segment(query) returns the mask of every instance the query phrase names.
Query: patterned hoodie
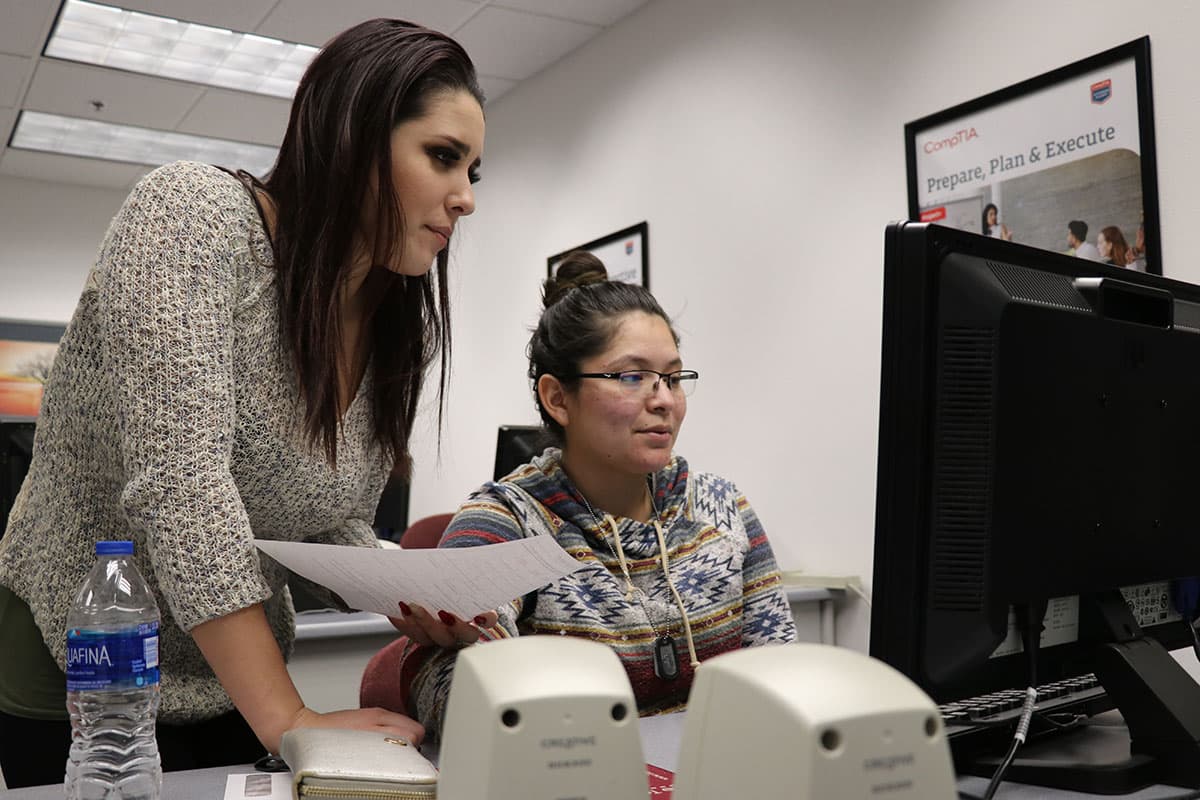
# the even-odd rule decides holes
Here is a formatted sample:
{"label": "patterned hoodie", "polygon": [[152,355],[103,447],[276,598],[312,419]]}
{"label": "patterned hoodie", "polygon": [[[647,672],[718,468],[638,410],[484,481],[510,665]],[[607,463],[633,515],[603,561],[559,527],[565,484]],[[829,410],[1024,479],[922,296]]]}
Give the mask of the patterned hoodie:
{"label": "patterned hoodie", "polygon": [[[498,543],[536,535],[551,535],[584,567],[500,609],[498,625],[485,632],[481,642],[520,635],[550,634],[586,637],[612,646],[626,669],[642,716],[678,710],[685,705],[693,677],[681,614],[665,578],[654,524],[616,517],[622,547],[636,592],[631,599],[602,510],[594,517],[561,465],[561,451],[551,448],[497,482],[489,482],[472,494],[457,512],[438,546],[461,547]],[[676,454],[664,468],[648,477],[667,548],[670,574],[685,607],[699,661],[742,647],[796,641],[795,629],[772,550],[752,508],[732,483],[712,474],[689,474],[686,461]],[[401,676],[413,675],[410,694],[413,712],[432,736],[439,734],[457,651],[416,647],[407,654]],[[653,644],[663,634],[675,638],[680,674],[673,680],[659,679],[653,669]]]}

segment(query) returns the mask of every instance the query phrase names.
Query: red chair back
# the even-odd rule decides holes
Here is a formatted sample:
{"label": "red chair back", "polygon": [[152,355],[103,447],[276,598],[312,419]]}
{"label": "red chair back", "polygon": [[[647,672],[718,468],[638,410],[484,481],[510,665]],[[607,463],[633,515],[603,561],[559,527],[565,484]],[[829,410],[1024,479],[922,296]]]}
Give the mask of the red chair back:
{"label": "red chair back", "polygon": [[450,512],[425,517],[416,521],[405,530],[400,539],[400,544],[403,549],[435,548],[453,516]]}
{"label": "red chair back", "polygon": [[[407,637],[401,636],[373,655],[365,668],[360,684],[360,708],[379,707],[405,714],[410,714],[408,686],[421,660],[418,656],[410,663],[405,660],[405,653],[408,643]],[[401,536],[400,544],[403,549],[435,548],[453,516],[447,513],[428,516],[418,520],[408,527]]]}

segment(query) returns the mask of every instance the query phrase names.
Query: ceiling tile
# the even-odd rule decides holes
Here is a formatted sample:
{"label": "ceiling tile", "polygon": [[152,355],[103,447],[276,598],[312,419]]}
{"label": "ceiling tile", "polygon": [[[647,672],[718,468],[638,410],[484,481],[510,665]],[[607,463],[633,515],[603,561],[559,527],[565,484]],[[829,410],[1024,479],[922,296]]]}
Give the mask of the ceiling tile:
{"label": "ceiling tile", "polygon": [[648,0],[501,0],[492,7],[515,9],[570,20],[604,26],[610,26],[646,3]]}
{"label": "ceiling tile", "polygon": [[490,103],[498,99],[518,84],[517,81],[504,78],[484,75],[479,75],[479,82],[484,94],[486,102]]}
{"label": "ceiling tile", "polygon": [[0,107],[15,107],[20,99],[20,92],[33,67],[34,59],[16,56],[0,54]]}
{"label": "ceiling tile", "polygon": [[[173,129],[205,90],[201,87],[182,82],[144,76],[106,68],[44,58],[38,61],[33,81],[26,95],[24,107],[28,109],[162,129]],[[103,101],[104,108],[97,114],[92,105],[93,101]]]}
{"label": "ceiling tile", "polygon": [[379,17],[405,19],[450,34],[479,8],[479,4],[468,0],[342,0],[338,2],[323,0],[281,0],[255,32],[289,41],[302,42],[320,46],[338,33],[362,21]]}
{"label": "ceiling tile", "polygon": [[204,0],[200,3],[195,0],[99,0],[123,8],[245,32],[253,31],[255,27],[275,4],[275,0]]}
{"label": "ceiling tile", "polygon": [[257,143],[277,147],[282,140],[287,125],[291,104],[289,100],[226,90],[208,89],[176,128],[182,132]]}
{"label": "ceiling tile", "polygon": [[32,56],[40,53],[52,20],[58,12],[59,0],[4,0],[0,7],[0,16],[3,20],[3,24],[0,28],[0,52],[19,55]]}
{"label": "ceiling tile", "polygon": [[456,33],[456,37],[468,51],[480,73],[517,80],[522,80],[545,68],[601,31],[600,27],[499,8],[487,7],[467,23]]}
{"label": "ceiling tile", "polygon": [[143,165],[137,165],[7,148],[0,163],[0,174],[36,180],[98,187],[123,189],[153,168]]}

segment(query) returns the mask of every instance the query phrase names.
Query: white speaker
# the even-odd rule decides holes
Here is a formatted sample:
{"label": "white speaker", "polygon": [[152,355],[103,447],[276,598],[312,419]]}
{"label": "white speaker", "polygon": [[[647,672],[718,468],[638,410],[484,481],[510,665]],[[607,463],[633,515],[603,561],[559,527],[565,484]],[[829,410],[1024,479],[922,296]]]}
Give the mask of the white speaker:
{"label": "white speaker", "polygon": [[439,758],[438,800],[647,800],[648,784],[639,730],[637,707],[626,673],[614,651],[602,644],[574,637],[538,635],[489,642],[463,649],[458,655],[448,699]]}
{"label": "white speaker", "polygon": [[831,798],[886,798],[890,800],[955,800],[957,794],[951,759],[939,711],[930,698],[909,679],[886,664],[852,650],[817,644],[790,644],[743,649],[714,657],[699,666],[689,701],[675,778],[674,800],[777,800],[784,797],[800,800],[827,800]]}

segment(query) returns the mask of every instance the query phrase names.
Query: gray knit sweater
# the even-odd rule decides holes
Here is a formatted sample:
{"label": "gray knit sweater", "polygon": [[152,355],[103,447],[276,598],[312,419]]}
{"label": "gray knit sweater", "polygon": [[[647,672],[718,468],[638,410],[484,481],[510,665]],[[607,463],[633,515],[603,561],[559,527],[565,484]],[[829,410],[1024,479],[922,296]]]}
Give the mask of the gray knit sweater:
{"label": "gray knit sweater", "polygon": [[295,619],[282,568],[254,548],[253,537],[376,546],[371,520],[390,466],[374,441],[367,378],[342,421],[336,471],[300,435],[298,394],[293,372],[281,346],[271,249],[260,218],[245,188],[232,176],[207,165],[182,162],[157,169],[138,184],[113,220],[57,354],[38,422],[33,463],[0,542],[0,580],[29,605],[47,646],[61,666],[65,666],[65,619],[74,595],[93,562],[96,540],[130,538],[135,542],[137,565],[157,596],[161,614],[161,721],[175,723],[211,718],[233,707],[187,631],[199,624],[261,601],[284,655],[291,655]]}

